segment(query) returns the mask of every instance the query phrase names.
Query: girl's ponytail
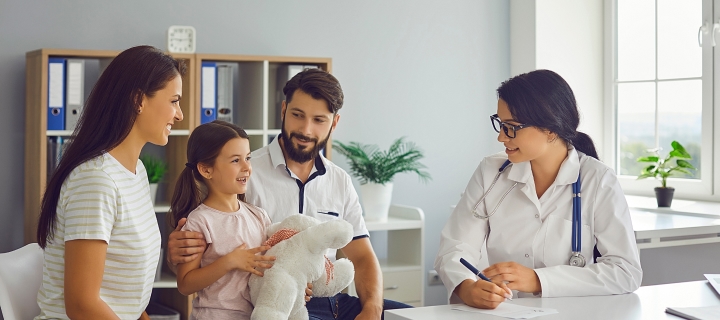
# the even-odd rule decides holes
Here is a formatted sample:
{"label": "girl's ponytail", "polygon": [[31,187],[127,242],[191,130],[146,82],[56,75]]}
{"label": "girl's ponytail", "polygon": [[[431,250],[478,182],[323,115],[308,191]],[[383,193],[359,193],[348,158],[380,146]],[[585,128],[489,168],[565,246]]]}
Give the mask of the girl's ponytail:
{"label": "girl's ponytail", "polygon": [[200,189],[200,178],[195,177],[195,175],[200,175],[195,168],[198,166],[188,163],[181,173],[174,190],[171,202],[170,211],[168,214],[168,221],[172,229],[176,227],[180,219],[185,218],[196,208],[199,206],[204,198]]}

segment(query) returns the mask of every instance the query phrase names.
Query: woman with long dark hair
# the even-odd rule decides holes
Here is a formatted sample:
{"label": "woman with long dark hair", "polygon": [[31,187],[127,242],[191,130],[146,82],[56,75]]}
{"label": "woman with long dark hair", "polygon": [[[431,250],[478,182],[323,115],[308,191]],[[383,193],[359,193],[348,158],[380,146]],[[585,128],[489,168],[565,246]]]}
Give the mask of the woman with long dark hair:
{"label": "woman with long dark hair", "polygon": [[[498,89],[497,113],[490,117],[494,129],[505,148],[505,152],[485,157],[476,170],[442,232],[440,248],[434,265],[448,290],[451,300],[480,308],[494,308],[504,301],[510,289],[522,296],[542,295],[546,297],[620,294],[635,291],[641,283],[642,273],[627,202],[613,170],[600,162],[593,143],[589,136],[577,130],[580,119],[573,91],[563,78],[550,70],[538,70],[507,79]],[[487,247],[487,256],[490,266],[481,271],[490,281],[476,280],[477,270],[469,271],[480,262],[483,244]]]}
{"label": "woman with long dark hair", "polygon": [[35,319],[139,319],[149,301],[160,251],[161,239],[150,196],[146,170],[138,158],[144,144],[166,145],[173,124],[184,119],[179,104],[182,91],[182,77],[186,65],[157,49],[149,46],[139,46],[125,50],[112,60],[95,85],[85,105],[71,142],[48,183],[43,197],[36,241],[44,250],[43,281],[37,298],[42,314]]}

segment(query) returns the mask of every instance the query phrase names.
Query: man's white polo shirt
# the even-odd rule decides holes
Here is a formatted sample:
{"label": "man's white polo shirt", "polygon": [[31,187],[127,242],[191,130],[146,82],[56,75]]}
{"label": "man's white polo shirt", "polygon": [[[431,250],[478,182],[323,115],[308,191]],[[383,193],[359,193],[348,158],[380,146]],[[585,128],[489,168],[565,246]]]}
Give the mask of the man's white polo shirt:
{"label": "man's white polo shirt", "polygon": [[288,169],[279,143],[279,135],[269,145],[252,152],[252,173],[246,193],[246,201],[265,210],[268,214],[272,222],[278,222],[293,214],[305,214],[323,221],[341,218],[353,225],[354,234],[353,240],[369,236],[363,217],[357,193],[352,184],[350,176],[342,169],[327,159],[321,154],[315,160],[315,164],[307,181],[303,184],[294,173]]}

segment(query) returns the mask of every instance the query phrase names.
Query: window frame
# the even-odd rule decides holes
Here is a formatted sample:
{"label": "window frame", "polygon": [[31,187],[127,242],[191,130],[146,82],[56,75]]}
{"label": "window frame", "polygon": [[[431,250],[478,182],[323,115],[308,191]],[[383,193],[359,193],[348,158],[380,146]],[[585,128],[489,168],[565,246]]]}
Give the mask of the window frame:
{"label": "window frame", "polygon": [[[703,35],[702,56],[703,63],[702,74],[702,128],[701,157],[700,161],[702,168],[700,179],[668,178],[668,186],[675,187],[675,197],[680,198],[706,200],[720,200],[720,196],[714,192],[714,186],[720,186],[720,175],[715,174],[715,168],[720,168],[720,157],[716,154],[720,149],[717,145],[720,141],[720,130],[713,130],[713,123],[720,123],[720,113],[714,113],[714,105],[720,105],[720,92],[720,87],[713,82],[713,74],[720,74],[720,37],[716,37],[716,46],[719,50],[715,52],[710,35],[715,31],[712,26],[715,20],[720,27],[720,0],[702,0],[702,21],[709,26],[710,32]],[[619,174],[618,135],[617,83],[617,2],[622,0],[604,0],[604,82],[605,110],[604,114],[605,130],[604,162],[610,166]],[[618,175],[618,179],[625,193],[632,195],[654,196],[654,188],[660,186],[659,180],[650,178],[637,181],[636,176],[624,175]],[[655,74],[655,80],[646,82],[657,83],[665,80],[657,80],[657,21],[656,19]],[[662,146],[666,153],[671,146]],[[657,0],[655,0],[655,8],[657,17]]]}

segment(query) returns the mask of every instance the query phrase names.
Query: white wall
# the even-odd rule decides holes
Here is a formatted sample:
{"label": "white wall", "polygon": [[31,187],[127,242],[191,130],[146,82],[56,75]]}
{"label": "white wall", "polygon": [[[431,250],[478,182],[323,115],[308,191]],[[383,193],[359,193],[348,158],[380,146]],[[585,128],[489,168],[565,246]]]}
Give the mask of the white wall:
{"label": "white wall", "polygon": [[[502,0],[460,0],[445,2],[428,0],[408,1],[367,0],[359,1],[310,0],[306,1],[266,1],[232,0],[205,2],[189,0],[163,1],[42,1],[0,0],[0,109],[4,116],[0,118],[0,162],[5,170],[0,170],[0,253],[22,246],[25,52],[41,48],[60,48],[121,50],[138,44],[149,44],[165,49],[165,32],[170,25],[192,25],[198,30],[198,53],[215,53],[332,57],[333,71],[345,89],[346,103],[334,139],[378,144],[385,149],[395,138],[406,136],[425,150],[425,163],[433,177],[432,183],[422,185],[413,175],[399,175],[395,181],[394,202],[421,207],[427,215],[426,248],[426,267],[430,270],[437,250],[440,231],[449,213],[449,206],[456,203],[472,173],[483,156],[500,150],[488,118],[496,108],[495,88],[510,75],[509,4]],[[426,289],[426,303],[431,304],[445,303],[445,290],[441,285]],[[347,169],[346,161],[338,156],[334,161]]]}
{"label": "white wall", "polygon": [[579,130],[591,135],[602,160],[604,147],[603,80],[603,0],[511,0],[511,74],[515,75],[538,69],[549,69],[558,73],[569,83],[575,94],[581,116]]}

